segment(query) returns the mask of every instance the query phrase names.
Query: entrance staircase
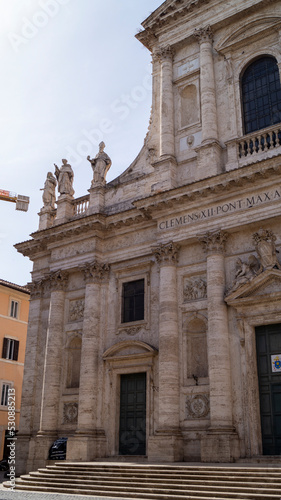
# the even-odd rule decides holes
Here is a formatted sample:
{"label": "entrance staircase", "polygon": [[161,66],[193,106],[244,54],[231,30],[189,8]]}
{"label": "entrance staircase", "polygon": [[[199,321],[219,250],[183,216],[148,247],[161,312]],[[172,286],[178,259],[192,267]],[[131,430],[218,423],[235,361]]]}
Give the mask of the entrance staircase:
{"label": "entrance staircase", "polygon": [[165,500],[219,500],[237,499],[244,500],[248,499],[257,500],[281,500],[281,467],[245,466],[205,466],[200,464],[196,465],[163,465],[95,462],[83,463],[56,462],[56,463],[24,476],[16,480],[16,490],[23,490],[39,492],[60,493],[79,495],[91,495],[97,497],[105,497],[130,499]]}

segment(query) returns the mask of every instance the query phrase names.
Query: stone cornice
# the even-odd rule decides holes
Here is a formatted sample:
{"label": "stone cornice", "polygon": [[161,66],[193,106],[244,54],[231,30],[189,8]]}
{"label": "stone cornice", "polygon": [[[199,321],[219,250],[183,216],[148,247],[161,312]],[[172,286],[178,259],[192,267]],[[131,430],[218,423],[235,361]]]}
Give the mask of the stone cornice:
{"label": "stone cornice", "polygon": [[195,182],[166,191],[161,192],[148,197],[137,200],[133,203],[135,207],[151,216],[154,212],[170,208],[176,208],[186,202],[191,202],[204,199],[213,194],[222,195],[226,192],[234,192],[238,189],[245,188],[252,185],[254,181],[262,180],[266,178],[275,177],[281,174],[281,165],[276,165],[276,161],[274,158],[260,163],[257,162],[248,166],[243,167]]}
{"label": "stone cornice", "polygon": [[25,256],[30,256],[41,252],[45,252],[49,244],[52,243],[83,234],[89,231],[93,231],[102,232],[117,228],[117,229],[148,220],[150,217],[147,213],[142,213],[136,209],[131,209],[123,212],[116,213],[118,214],[98,216],[98,220],[96,214],[92,216],[82,216],[78,219],[77,217],[63,224],[53,226],[45,230],[35,232],[30,235],[34,238],[32,240],[28,240],[14,245],[17,250]]}
{"label": "stone cornice", "polygon": [[95,231],[102,233],[116,229],[124,228],[136,224],[140,224],[150,220],[155,212],[172,208],[176,210],[178,207],[182,207],[184,203],[195,202],[215,195],[222,196],[226,193],[237,192],[238,189],[251,187],[253,182],[269,178],[276,178],[281,172],[281,165],[276,165],[276,159],[272,158],[253,164],[182,186],[148,196],[135,201],[133,204],[135,208],[108,215],[93,214],[89,216],[83,215],[79,218],[72,219],[68,222],[40,231],[31,234],[33,239],[16,244],[15,247],[19,252],[26,256],[33,256],[42,252],[46,252],[50,243],[53,243],[84,234],[90,231]]}

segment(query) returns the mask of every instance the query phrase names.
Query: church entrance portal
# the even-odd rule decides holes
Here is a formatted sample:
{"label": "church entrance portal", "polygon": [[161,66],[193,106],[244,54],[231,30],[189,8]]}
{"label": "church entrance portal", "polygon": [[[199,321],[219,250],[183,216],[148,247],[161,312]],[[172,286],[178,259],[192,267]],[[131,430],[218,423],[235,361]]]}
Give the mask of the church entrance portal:
{"label": "church entrance portal", "polygon": [[274,324],[272,325],[260,326],[256,328],[256,335],[257,357],[259,385],[260,399],[261,419],[263,450],[264,455],[281,455],[281,324]]}
{"label": "church entrance portal", "polygon": [[121,375],[120,388],[120,417],[119,440],[119,455],[146,455],[146,373],[135,373],[133,374],[129,374]]}

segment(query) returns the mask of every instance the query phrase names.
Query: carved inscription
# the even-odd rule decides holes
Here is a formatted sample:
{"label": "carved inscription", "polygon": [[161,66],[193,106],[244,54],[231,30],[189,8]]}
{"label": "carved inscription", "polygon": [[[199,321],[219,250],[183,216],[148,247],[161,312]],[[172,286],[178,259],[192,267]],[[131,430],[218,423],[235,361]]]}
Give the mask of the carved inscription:
{"label": "carved inscription", "polygon": [[159,222],[158,229],[163,231],[164,230],[177,228],[186,225],[203,221],[215,217],[219,217],[241,210],[252,208],[260,205],[266,203],[279,200],[281,199],[281,188],[239,199],[228,202],[220,205],[216,205],[205,209],[180,215],[177,217],[172,218]]}

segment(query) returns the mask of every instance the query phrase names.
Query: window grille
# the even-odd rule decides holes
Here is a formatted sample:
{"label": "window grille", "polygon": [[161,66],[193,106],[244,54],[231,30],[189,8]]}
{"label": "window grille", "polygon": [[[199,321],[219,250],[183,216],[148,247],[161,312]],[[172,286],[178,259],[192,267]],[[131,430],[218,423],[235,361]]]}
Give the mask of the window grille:
{"label": "window grille", "polygon": [[258,59],[248,66],[243,75],[242,80],[242,94],[244,125],[244,133],[248,134],[257,130],[260,130],[281,122],[281,93],[279,69],[275,59],[272,57],[266,56]]}
{"label": "window grille", "polygon": [[122,314],[122,322],[129,322],[143,320],[144,318],[144,279],[128,282],[123,284],[123,292],[122,303],[123,307]]}

